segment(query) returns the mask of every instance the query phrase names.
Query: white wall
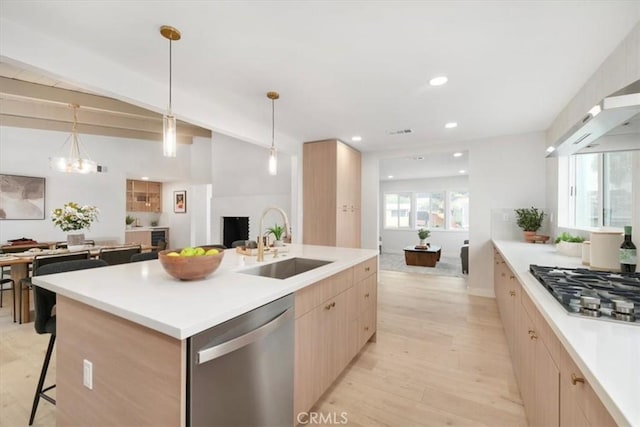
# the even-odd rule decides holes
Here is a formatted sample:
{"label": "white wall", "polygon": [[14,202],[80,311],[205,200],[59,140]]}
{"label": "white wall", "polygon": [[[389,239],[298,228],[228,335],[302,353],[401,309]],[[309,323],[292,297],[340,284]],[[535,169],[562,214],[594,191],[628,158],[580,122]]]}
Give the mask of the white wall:
{"label": "white wall", "polygon": [[[284,210],[292,220],[292,161],[289,155],[278,152],[278,173],[275,177],[268,174],[268,149],[247,143],[226,135],[215,135],[213,139],[213,177],[212,238],[214,243],[222,243],[222,232],[221,217],[226,216],[249,216],[249,237],[254,240],[260,232],[259,227],[260,218],[264,209],[269,206],[277,206]],[[270,212],[265,218],[265,228],[275,223],[284,224],[278,212]],[[297,235],[297,230],[293,229],[293,235]]]}
{"label": "white wall", "polygon": [[379,158],[375,153],[362,153],[361,160],[361,242],[362,248],[373,249],[378,250],[379,239]]}
{"label": "white wall", "polygon": [[[390,192],[410,192],[456,190],[469,190],[469,176],[459,176],[404,180],[390,180],[380,181],[379,201],[384,200],[384,194]],[[380,233],[383,253],[403,253],[403,248],[409,245],[414,245],[418,242],[417,229],[406,230],[384,229],[384,207],[379,203]],[[460,231],[431,229],[431,234],[427,241],[442,248],[442,256],[459,256],[462,243],[470,237],[468,231]]]}
{"label": "white wall", "polygon": [[[126,179],[149,176],[157,180],[189,183],[192,179],[192,173],[204,179],[210,169],[210,140],[205,138],[196,138],[193,145],[179,145],[176,159],[162,157],[161,143],[157,142],[88,135],[80,135],[81,142],[92,159],[107,167],[107,172],[87,175],[57,173],[49,168],[49,157],[59,154],[67,155],[68,146],[61,152],[61,147],[70,133],[8,127],[2,126],[0,130],[0,173],[46,177],[45,202],[46,218],[42,220],[0,220],[0,242],[21,237],[30,237],[43,241],[66,240],[66,233],[55,227],[49,218],[49,211],[70,201],[97,206],[101,212],[98,221],[85,234],[87,238],[124,242],[126,199]],[[190,229],[190,214],[173,214],[172,201],[173,189],[185,189],[183,185],[164,184],[163,189],[163,212],[160,225],[177,226],[171,232],[171,245],[181,241],[183,223]]]}
{"label": "white wall", "polygon": [[543,132],[520,135],[507,136],[474,141],[470,144],[469,190],[470,194],[470,244],[469,251],[470,273],[468,283],[468,292],[477,295],[493,296],[493,265],[492,261],[493,251],[491,241],[491,210],[498,208],[516,208],[533,206],[545,209],[546,190],[545,136]]}

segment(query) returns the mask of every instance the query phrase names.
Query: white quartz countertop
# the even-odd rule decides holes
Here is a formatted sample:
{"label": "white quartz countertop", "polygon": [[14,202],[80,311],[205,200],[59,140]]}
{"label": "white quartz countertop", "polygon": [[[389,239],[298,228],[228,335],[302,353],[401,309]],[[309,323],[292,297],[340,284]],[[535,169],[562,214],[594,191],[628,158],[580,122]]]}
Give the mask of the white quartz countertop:
{"label": "white quartz countertop", "polygon": [[34,277],[33,282],[37,285],[86,304],[181,340],[205,330],[339,272],[377,255],[376,250],[342,248],[293,244],[289,246],[290,251],[274,260],[271,255],[265,254],[265,264],[298,256],[302,257],[332,261],[328,264],[284,280],[261,277],[238,272],[256,265],[256,257],[242,256],[231,249],[225,251],[223,262],[218,269],[206,279],[195,281],[180,281],[169,276],[157,260],[127,264]]}
{"label": "white quartz countertop", "polygon": [[575,268],[583,266],[580,258],[566,256],[556,253],[555,246],[496,240],[494,244],[538,308],[576,363],[606,407],[619,425],[640,426],[640,326],[595,319],[583,318],[568,314],[558,301],[545,289],[529,271],[529,264]]}

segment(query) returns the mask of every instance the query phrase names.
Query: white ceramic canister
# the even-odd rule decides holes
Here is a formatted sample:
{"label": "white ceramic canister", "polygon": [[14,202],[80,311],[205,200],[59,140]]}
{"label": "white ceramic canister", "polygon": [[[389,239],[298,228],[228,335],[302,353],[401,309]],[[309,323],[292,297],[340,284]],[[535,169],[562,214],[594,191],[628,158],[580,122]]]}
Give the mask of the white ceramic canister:
{"label": "white ceramic canister", "polygon": [[619,250],[624,238],[622,232],[606,231],[591,231],[590,266],[592,270],[620,271]]}
{"label": "white ceramic canister", "polygon": [[591,247],[591,242],[589,241],[584,241],[582,245],[582,264],[588,266],[590,265]]}

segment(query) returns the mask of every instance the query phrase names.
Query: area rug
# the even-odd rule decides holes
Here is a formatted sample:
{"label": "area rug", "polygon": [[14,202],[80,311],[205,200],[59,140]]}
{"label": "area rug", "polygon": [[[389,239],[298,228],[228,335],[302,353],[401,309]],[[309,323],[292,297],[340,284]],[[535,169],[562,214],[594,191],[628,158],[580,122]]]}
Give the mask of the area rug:
{"label": "area rug", "polygon": [[441,275],[459,277],[467,277],[467,275],[462,273],[461,266],[461,262],[459,257],[450,257],[442,256],[435,268],[431,267],[411,266],[406,265],[404,257],[404,254],[384,253],[379,256],[380,262],[379,270],[386,270],[433,275]]}

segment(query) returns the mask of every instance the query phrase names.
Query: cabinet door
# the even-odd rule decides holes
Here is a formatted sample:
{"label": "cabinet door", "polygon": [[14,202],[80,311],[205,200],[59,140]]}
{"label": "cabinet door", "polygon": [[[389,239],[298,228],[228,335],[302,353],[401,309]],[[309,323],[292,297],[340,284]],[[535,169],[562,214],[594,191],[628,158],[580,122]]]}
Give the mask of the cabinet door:
{"label": "cabinet door", "polygon": [[594,426],[603,427],[616,426],[617,424],[613,419],[569,354],[563,349],[561,353],[560,380],[560,400],[562,404],[560,412],[560,425],[565,427],[584,426]]}
{"label": "cabinet door", "polygon": [[322,305],[306,313],[295,321],[295,361],[294,384],[294,414],[308,411],[321,395],[324,390],[323,385],[322,371],[321,367],[327,357],[325,343],[326,335],[324,331],[324,324],[326,317]]}
{"label": "cabinet door", "polygon": [[536,333],[534,334],[535,350],[534,356],[535,364],[535,390],[532,426],[551,427],[559,426],[560,416],[560,372],[543,342]]}
{"label": "cabinet door", "polygon": [[517,316],[517,327],[515,331],[514,349],[515,351],[514,368],[528,420],[531,424],[535,418],[533,417],[535,393],[534,395],[534,382],[535,378],[534,367],[534,360],[535,348],[531,335],[534,331],[534,326],[533,322],[525,310],[519,305],[516,310]]}

